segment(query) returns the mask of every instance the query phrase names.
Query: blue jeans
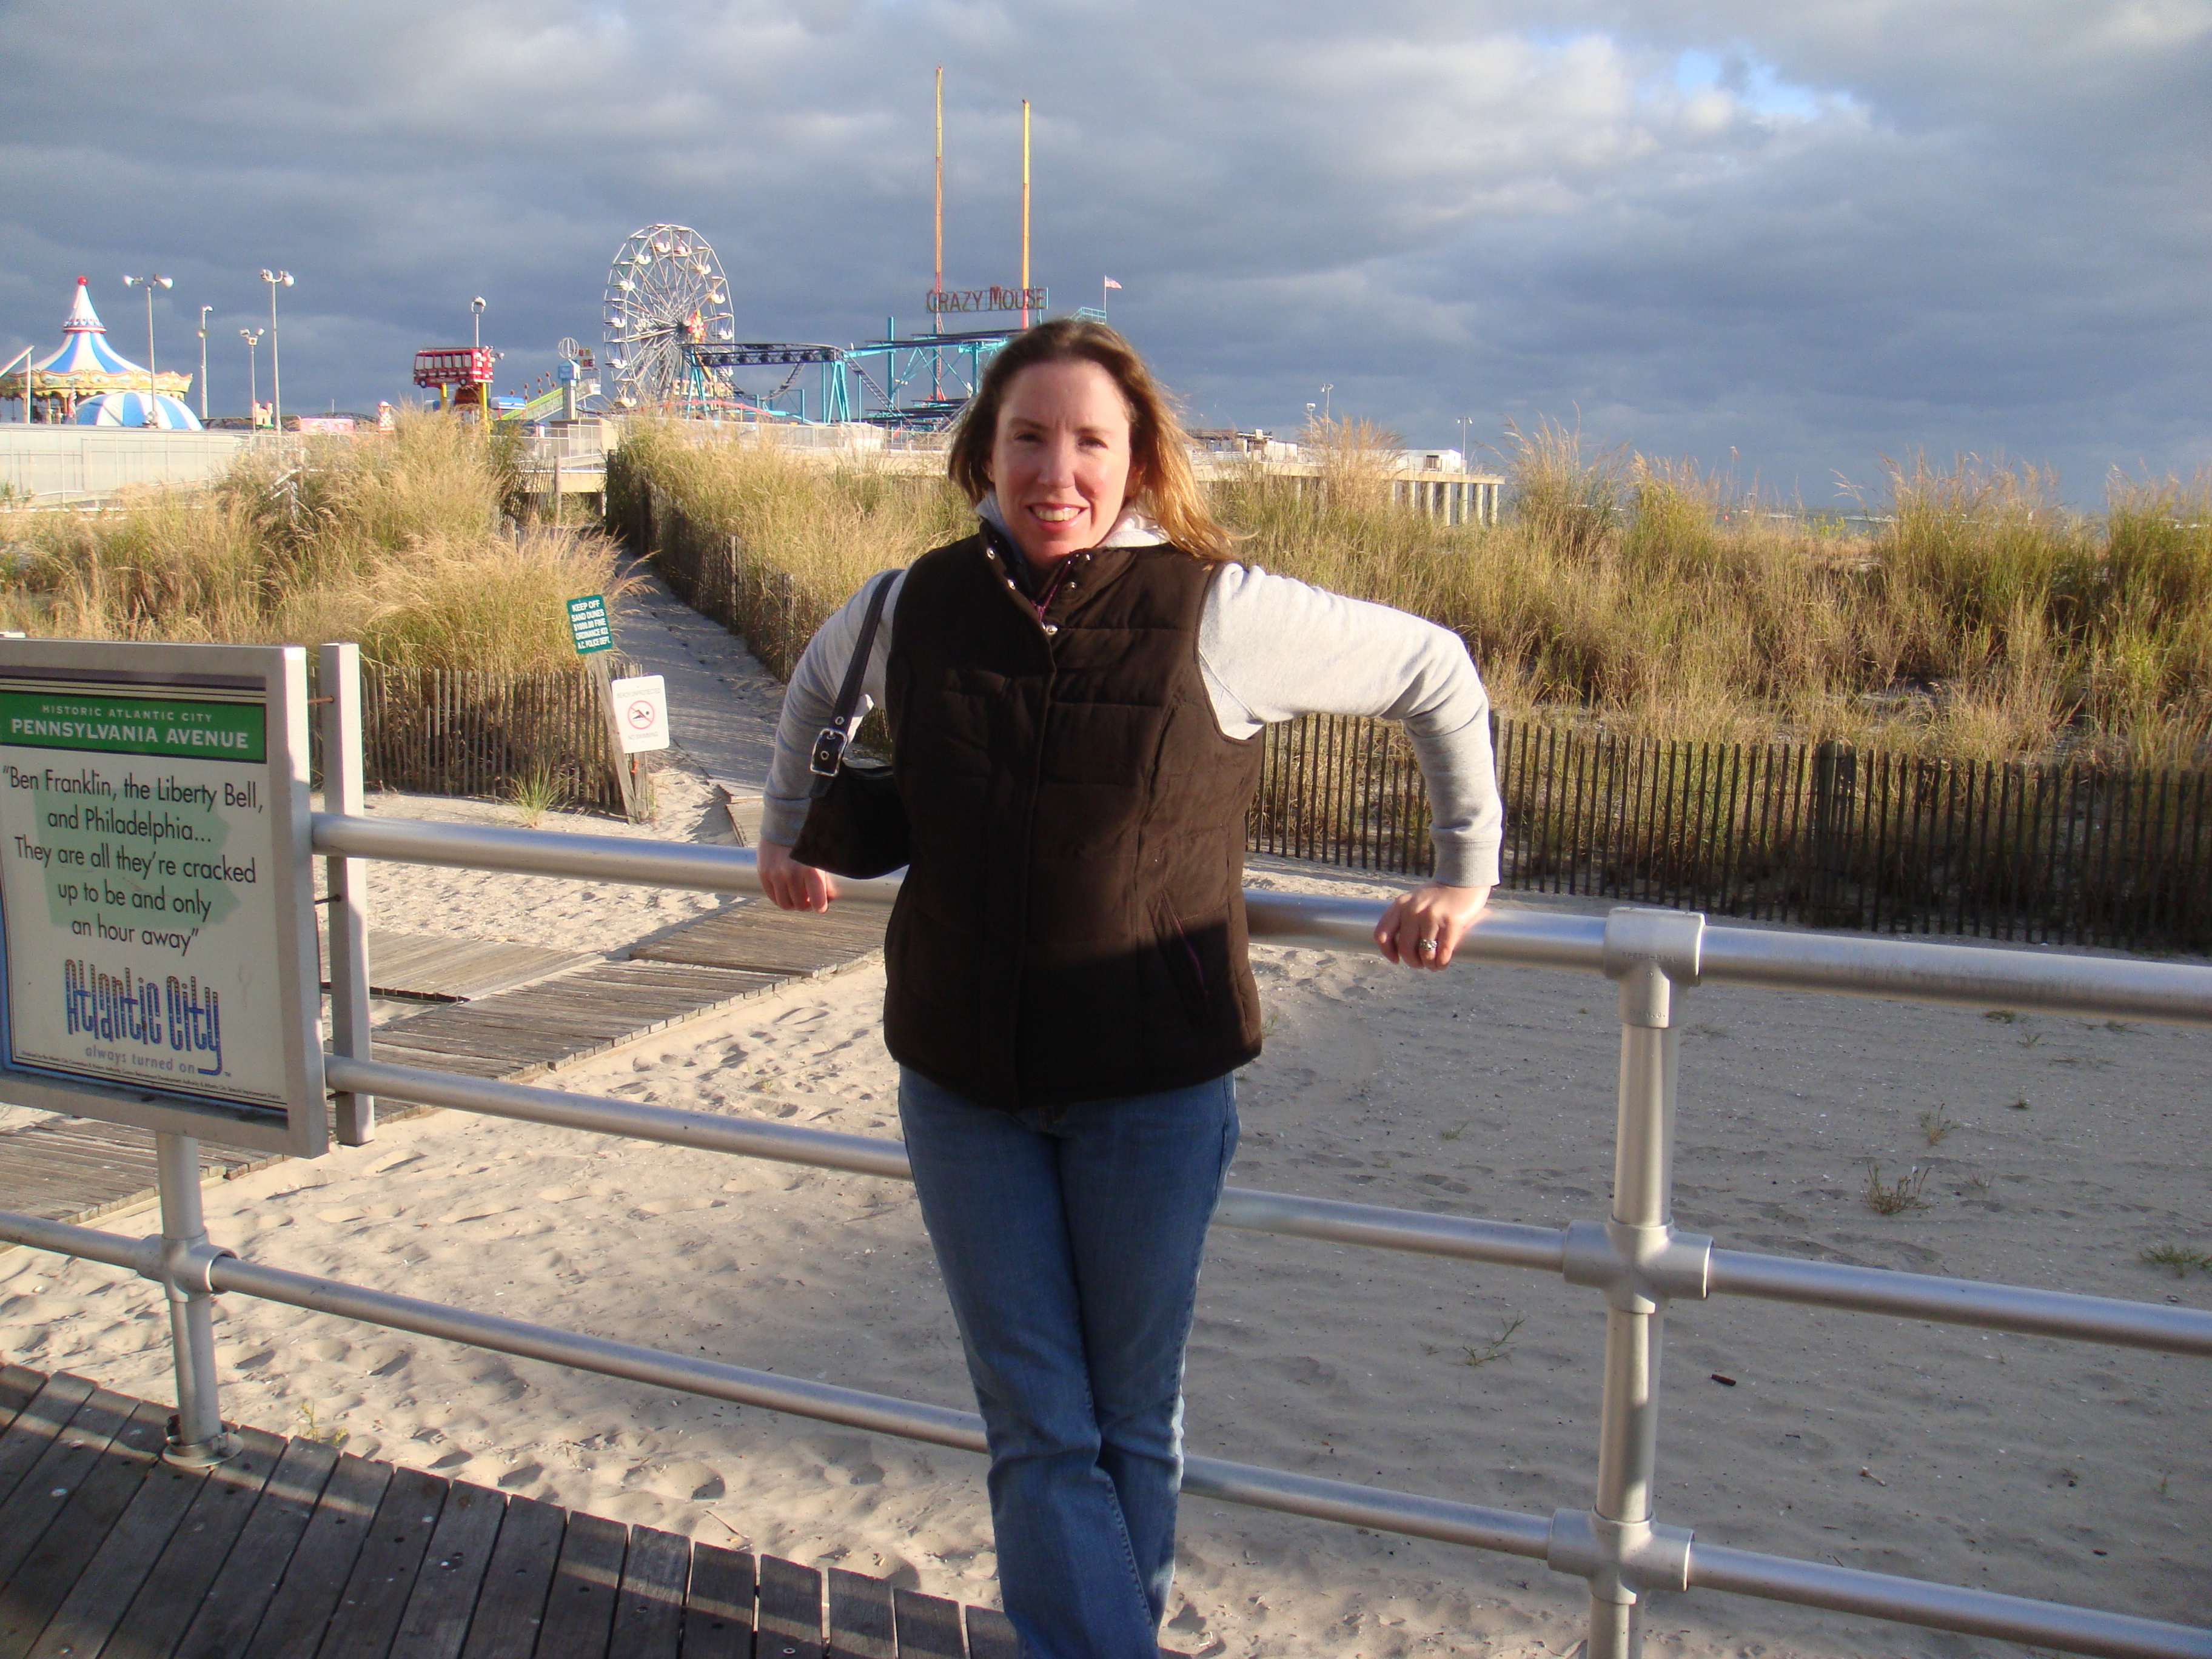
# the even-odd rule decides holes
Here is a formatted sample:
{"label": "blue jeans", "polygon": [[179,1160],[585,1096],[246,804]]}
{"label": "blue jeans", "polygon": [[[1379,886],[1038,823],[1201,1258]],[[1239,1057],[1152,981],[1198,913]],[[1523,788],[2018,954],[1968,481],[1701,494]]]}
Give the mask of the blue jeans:
{"label": "blue jeans", "polygon": [[901,1120],[925,1221],[963,1339],[992,1455],[988,1481],[1004,1606],[1032,1659],[1156,1659],[1158,1630],[1173,1577],[1176,1516],[1182,1468],[1182,1377],[1204,1240],[1238,1138],[1232,1076],[1165,1092],[1011,1114],[977,1104],[908,1070],[901,1073]]}

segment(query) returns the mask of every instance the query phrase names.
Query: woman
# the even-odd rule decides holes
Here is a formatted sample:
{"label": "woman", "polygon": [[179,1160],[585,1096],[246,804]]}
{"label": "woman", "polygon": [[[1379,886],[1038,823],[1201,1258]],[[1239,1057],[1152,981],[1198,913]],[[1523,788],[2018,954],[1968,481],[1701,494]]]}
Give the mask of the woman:
{"label": "woman", "polygon": [[[1023,333],[994,361],[953,442],[949,471],[977,507],[979,533],[925,556],[896,580],[863,684],[886,708],[914,854],[887,935],[885,1042],[902,1067],[900,1115],[925,1221],[951,1297],[991,1444],[989,1484],[1004,1605],[1034,1659],[1152,1659],[1172,1577],[1184,1355],[1204,1239],[1237,1137],[1232,1075],[1261,1049],[1241,896],[1244,815],[1257,781],[1261,726],[1310,711],[1383,715],[1406,721],[1431,788],[1438,879],[1389,906],[1375,937],[1391,962],[1442,969],[1495,883],[1500,823],[1482,686],[1459,640],[1424,621],[1236,564],[1202,501],[1175,416],[1133,349],[1104,325],[1060,320]],[[787,690],[757,858],[763,890],[783,908],[824,908],[836,882],[789,855],[807,809],[809,752],[858,643],[865,589],[817,633]]]}

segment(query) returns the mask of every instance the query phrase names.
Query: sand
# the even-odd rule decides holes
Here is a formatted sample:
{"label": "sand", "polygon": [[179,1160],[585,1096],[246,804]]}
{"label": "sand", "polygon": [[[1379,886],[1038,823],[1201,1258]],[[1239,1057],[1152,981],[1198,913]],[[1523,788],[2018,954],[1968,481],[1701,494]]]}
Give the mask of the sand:
{"label": "sand", "polygon": [[[2207,1035],[2148,1026],[1707,988],[1686,998],[1677,1220],[1739,1248],[2209,1306],[2212,1283],[2142,1263],[2147,1245],[2212,1246],[2205,1174]],[[2205,1426],[2212,1372],[2189,1360],[1745,1302],[1677,1306],[1668,1321],[1661,1516],[1711,1541],[2187,1620],[2212,1606]],[[973,1402],[910,1192],[902,1186],[443,1113],[384,1127],[374,1146],[276,1166],[208,1190],[210,1233],[252,1260],[786,1373],[966,1407]],[[216,1315],[226,1415],[272,1429],[344,1435],[347,1449],[614,1516],[988,1602],[995,1588],[981,1459],[580,1375],[230,1297]],[[1545,1514],[1589,1501],[1602,1314],[1596,1297],[1531,1274],[1224,1232],[1216,1235],[1202,1285],[1188,1382],[1191,1450]],[[1601,1214],[1609,1187],[1615,1008],[1596,978],[1467,965],[1430,977],[1354,953],[1258,949],[1269,1047],[1242,1079],[1237,1185],[1546,1224]],[[1170,1644],[1206,1656],[1566,1655],[1582,1635],[1583,1587],[1537,1565],[1197,1501],[1187,1505]],[[878,1040],[879,968],[805,984],[562,1072],[558,1087],[892,1137],[896,1073]],[[9,1358],[167,1398],[170,1361],[157,1292],[113,1270],[16,1250],[0,1255],[0,1346]],[[611,951],[714,908],[712,896],[380,866],[376,925]],[[1957,1655],[1995,1645],[1702,1592],[1657,1601],[1648,1628],[1659,1654]],[[678,760],[651,835],[727,838],[705,778]],[[1863,1201],[1868,1164],[1926,1170],[1925,1207],[1881,1216]],[[1267,864],[1255,882],[1317,892],[1390,890],[1309,866]],[[384,798],[380,813],[513,820],[498,805]]]}

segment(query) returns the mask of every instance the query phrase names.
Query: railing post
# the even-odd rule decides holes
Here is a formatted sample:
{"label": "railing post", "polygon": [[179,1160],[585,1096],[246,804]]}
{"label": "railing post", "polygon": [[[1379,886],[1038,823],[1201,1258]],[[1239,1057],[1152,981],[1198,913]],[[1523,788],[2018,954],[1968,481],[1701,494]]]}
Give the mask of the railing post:
{"label": "railing post", "polygon": [[[328,919],[327,937],[332,1052],[356,1060],[372,1059],[368,946],[368,864],[360,859],[333,857],[325,860]],[[347,642],[319,647],[319,675],[324,696],[322,710],[325,800],[327,811],[356,816],[364,810],[359,647]],[[343,1091],[333,1096],[337,1140],[349,1146],[366,1144],[374,1137],[374,1097]]]}
{"label": "railing post", "polygon": [[191,1136],[161,1132],[156,1135],[157,1182],[161,1221],[165,1275],[161,1281],[169,1303],[178,1409],[171,1422],[165,1455],[168,1461],[186,1467],[206,1467],[225,1461],[239,1449],[220,1419],[209,1292],[178,1282],[177,1267],[207,1243],[201,1204],[198,1141]]}
{"label": "railing post", "polygon": [[1609,914],[1605,940],[1606,972],[1619,983],[1621,1026],[1613,1198],[1607,1234],[1620,1265],[1608,1291],[1597,1483],[1590,1520],[1596,1571],[1591,1574],[1589,1659],[1638,1659],[1643,1586],[1630,1559],[1651,1536],[1664,1299],[1640,1268],[1663,1257],[1672,1240],[1672,1144],[1680,1031],[1674,1019],[1674,993],[1697,983],[1703,916],[1623,908]]}

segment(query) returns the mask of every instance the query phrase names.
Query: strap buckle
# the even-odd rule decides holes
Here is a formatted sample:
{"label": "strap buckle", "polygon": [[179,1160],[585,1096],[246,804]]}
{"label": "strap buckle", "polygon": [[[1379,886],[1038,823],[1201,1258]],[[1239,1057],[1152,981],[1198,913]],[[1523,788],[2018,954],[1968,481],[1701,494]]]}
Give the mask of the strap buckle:
{"label": "strap buckle", "polygon": [[839,770],[843,753],[848,741],[848,734],[842,726],[833,724],[822,729],[816,738],[811,755],[810,769],[814,775],[824,778],[834,777]]}

